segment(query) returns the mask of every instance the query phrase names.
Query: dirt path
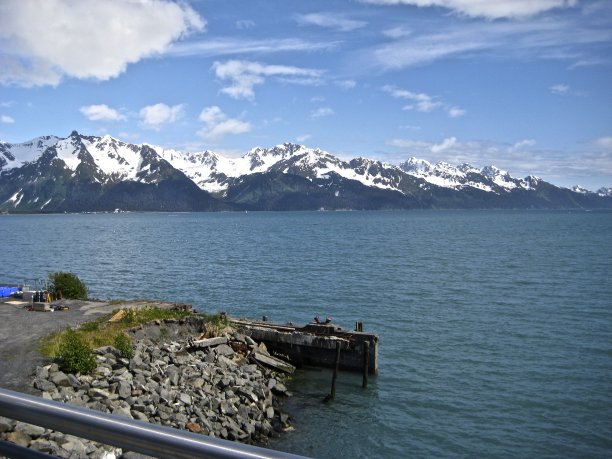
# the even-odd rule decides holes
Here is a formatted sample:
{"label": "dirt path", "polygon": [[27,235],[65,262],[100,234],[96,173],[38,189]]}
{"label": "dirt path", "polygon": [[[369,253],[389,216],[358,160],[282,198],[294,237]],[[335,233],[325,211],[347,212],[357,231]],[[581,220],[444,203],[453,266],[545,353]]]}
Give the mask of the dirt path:
{"label": "dirt path", "polygon": [[61,302],[69,307],[68,311],[38,312],[27,311],[25,303],[18,304],[12,301],[0,301],[0,387],[25,392],[30,392],[30,382],[35,368],[47,360],[38,350],[41,338],[51,333],[65,328],[69,326],[76,326],[119,308],[134,307],[140,307],[147,305],[170,307],[172,303],[164,303],[139,301],[116,304],[109,304],[109,302],[66,300]]}

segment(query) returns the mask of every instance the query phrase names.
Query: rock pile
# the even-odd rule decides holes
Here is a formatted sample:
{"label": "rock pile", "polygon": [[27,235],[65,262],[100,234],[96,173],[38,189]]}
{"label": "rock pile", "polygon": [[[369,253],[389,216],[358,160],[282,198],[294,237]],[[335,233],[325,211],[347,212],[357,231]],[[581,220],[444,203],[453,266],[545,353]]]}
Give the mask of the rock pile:
{"label": "rock pile", "polygon": [[[256,363],[247,355],[265,352],[265,347],[238,333],[231,333],[225,343],[205,348],[192,347],[189,342],[172,341],[159,345],[146,338],[135,343],[133,357],[129,360],[121,357],[118,350],[110,346],[96,349],[97,367],[92,375],[80,375],[66,374],[55,364],[37,368],[33,386],[41,392],[42,397],[138,420],[184,429],[201,434],[249,443],[266,443],[267,439],[290,427],[288,423],[288,416],[279,410],[285,396],[290,395],[283,383],[283,376]],[[25,446],[62,457],[79,458],[98,458],[121,457],[121,450],[27,424],[0,418],[0,438]]]}

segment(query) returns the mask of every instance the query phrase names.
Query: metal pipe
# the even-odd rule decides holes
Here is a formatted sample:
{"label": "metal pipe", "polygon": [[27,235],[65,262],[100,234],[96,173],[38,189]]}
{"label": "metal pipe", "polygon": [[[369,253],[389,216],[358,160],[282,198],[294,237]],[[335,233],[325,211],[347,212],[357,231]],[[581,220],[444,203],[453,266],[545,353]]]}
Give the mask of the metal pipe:
{"label": "metal pipe", "polygon": [[131,451],[161,458],[217,458],[221,459],[234,458],[297,458],[301,456],[238,443],[112,415],[55,401],[46,400],[38,397],[0,388],[0,416],[22,421],[76,436],[119,447],[127,451]]}

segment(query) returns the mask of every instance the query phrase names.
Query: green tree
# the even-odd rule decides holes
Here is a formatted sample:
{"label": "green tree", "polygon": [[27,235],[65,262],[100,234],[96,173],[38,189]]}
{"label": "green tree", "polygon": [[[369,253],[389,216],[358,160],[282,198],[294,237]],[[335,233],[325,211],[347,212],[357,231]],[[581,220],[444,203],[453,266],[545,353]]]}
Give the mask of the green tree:
{"label": "green tree", "polygon": [[61,294],[62,298],[73,299],[87,299],[88,294],[88,290],[85,284],[74,274],[70,272],[56,272],[49,275],[49,279],[53,287],[52,287],[56,294]]}

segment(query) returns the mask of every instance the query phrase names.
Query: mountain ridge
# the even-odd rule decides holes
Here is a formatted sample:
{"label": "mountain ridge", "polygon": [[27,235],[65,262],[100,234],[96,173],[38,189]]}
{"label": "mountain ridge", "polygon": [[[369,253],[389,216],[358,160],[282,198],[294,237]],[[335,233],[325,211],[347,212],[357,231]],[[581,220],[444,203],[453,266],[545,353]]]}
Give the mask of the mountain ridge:
{"label": "mountain ridge", "polygon": [[213,151],[183,152],[148,144],[132,144],[109,136],[87,136],[74,131],[68,137],[42,136],[20,144],[0,142],[0,209],[7,211],[45,212],[98,210],[109,207],[130,210],[228,210],[247,209],[288,210],[299,209],[456,208],[612,208],[612,188],[602,188],[595,193],[580,187],[569,189],[555,186],[535,176],[516,178],[492,165],[479,168],[466,163],[456,166],[443,162],[435,164],[412,157],[397,165],[362,157],[343,160],[323,150],[292,143],[280,144],[270,148],[254,147],[239,158],[228,158]]}

